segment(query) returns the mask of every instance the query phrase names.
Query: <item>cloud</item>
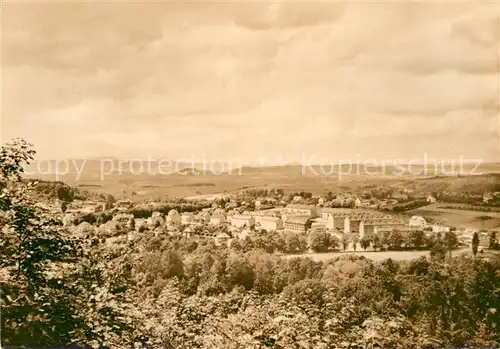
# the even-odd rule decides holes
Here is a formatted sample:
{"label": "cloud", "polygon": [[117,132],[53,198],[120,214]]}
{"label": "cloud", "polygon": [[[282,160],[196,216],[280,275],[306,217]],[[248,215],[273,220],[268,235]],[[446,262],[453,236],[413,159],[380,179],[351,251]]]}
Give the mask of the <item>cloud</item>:
{"label": "cloud", "polygon": [[[329,155],[332,148],[340,156],[354,156],[358,153],[381,156],[432,149],[447,155],[458,152],[478,153],[481,157],[496,158],[499,150],[496,138],[499,105],[498,36],[495,4],[467,3],[307,3],[303,2],[245,3],[117,3],[11,3],[5,4],[3,20],[3,131],[3,137],[24,136],[35,142],[44,155],[71,156],[84,154],[121,156],[159,154],[172,157],[206,153],[219,158],[243,157],[250,158],[256,153],[285,153],[296,158],[303,152]],[[411,139],[412,147],[404,144]]]}

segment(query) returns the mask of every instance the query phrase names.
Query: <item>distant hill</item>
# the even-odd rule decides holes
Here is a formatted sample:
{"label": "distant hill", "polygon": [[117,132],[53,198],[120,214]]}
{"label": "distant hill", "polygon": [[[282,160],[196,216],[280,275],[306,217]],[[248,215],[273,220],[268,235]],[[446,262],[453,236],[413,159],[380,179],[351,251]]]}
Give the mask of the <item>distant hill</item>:
{"label": "distant hill", "polygon": [[124,160],[113,158],[94,158],[90,159],[45,160],[34,162],[25,168],[29,176],[52,176],[56,174],[64,175],[81,173],[84,177],[89,178],[100,177],[101,172],[105,175],[116,174],[128,174],[140,176],[143,175],[169,175],[179,173],[184,173],[188,170],[224,172],[240,168],[241,165],[226,162],[202,163],[178,162],[170,160]]}
{"label": "distant hill", "polygon": [[[482,188],[486,190],[494,191],[496,183],[500,182],[500,164],[484,164],[480,171],[491,173],[469,176],[435,176],[423,173],[414,175],[406,172],[401,174],[400,169],[392,167],[374,167],[369,169],[370,173],[359,171],[354,165],[349,169],[348,165],[338,168],[317,165],[311,166],[292,164],[261,167],[257,166],[231,167],[227,163],[211,168],[206,164],[194,164],[170,162],[122,161],[115,159],[72,159],[65,162],[60,162],[58,169],[53,163],[45,162],[35,163],[30,166],[27,178],[39,178],[45,180],[60,181],[84,190],[100,193],[109,193],[115,196],[142,199],[151,199],[157,196],[176,196],[180,197],[213,194],[252,188],[281,188],[288,191],[307,191],[317,195],[323,195],[329,191],[359,191],[368,186],[376,186],[407,187],[429,192],[443,190],[468,190]],[[423,168],[416,165],[412,168],[415,174]]]}

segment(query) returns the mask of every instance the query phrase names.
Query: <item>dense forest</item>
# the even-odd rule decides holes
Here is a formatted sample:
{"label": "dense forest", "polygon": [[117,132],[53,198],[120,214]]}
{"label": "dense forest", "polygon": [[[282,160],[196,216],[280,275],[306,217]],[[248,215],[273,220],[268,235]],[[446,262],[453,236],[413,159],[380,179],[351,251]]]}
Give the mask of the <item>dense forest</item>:
{"label": "dense forest", "polygon": [[2,230],[0,237],[1,339],[3,346],[107,348],[141,347],[160,348],[357,348],[415,348],[468,346],[499,347],[500,261],[495,255],[485,258],[438,253],[428,258],[405,262],[386,261],[379,263],[347,255],[328,262],[315,262],[307,258],[281,258],[256,245],[247,249],[214,245],[213,240],[140,234],[137,239],[105,244],[97,238],[72,234],[65,230],[61,223],[34,205],[32,184],[22,181],[22,166],[33,158],[34,152],[28,143],[19,140],[3,147],[0,153],[0,226]]}

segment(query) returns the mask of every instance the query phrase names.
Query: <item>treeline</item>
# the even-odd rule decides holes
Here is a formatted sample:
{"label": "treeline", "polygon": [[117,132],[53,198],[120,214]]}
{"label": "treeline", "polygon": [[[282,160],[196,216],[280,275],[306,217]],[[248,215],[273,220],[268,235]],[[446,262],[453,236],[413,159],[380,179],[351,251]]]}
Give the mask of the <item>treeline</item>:
{"label": "treeline", "polygon": [[428,205],[427,201],[425,200],[416,200],[411,202],[402,204],[396,204],[392,209],[393,212],[403,212],[411,210],[422,207]]}
{"label": "treeline", "polygon": [[180,213],[187,212],[198,212],[203,209],[212,207],[212,203],[205,201],[195,201],[191,203],[169,203],[145,206],[137,207],[137,206],[127,210],[127,213],[133,214],[135,218],[147,218],[151,217],[153,212],[157,211],[165,215],[169,213],[170,210],[175,210]]}
{"label": "treeline", "polygon": [[480,206],[476,204],[473,206],[462,206],[450,205],[438,206],[439,209],[449,209],[464,210],[469,211],[488,212],[500,212],[500,208],[498,207],[488,207],[488,205]]}
{"label": "treeline", "polygon": [[377,251],[389,251],[420,250],[430,250],[439,253],[444,250],[453,250],[459,246],[459,242],[455,232],[438,233],[428,236],[421,230],[413,230],[404,234],[395,229],[391,231],[386,231],[369,236],[363,237],[360,241],[360,246],[366,250],[370,246]]}
{"label": "treeline", "polygon": [[78,225],[84,222],[88,223],[92,225],[96,225],[98,226],[102,224],[104,224],[113,219],[113,214],[109,212],[99,212],[95,213],[88,213],[80,214],[75,217],[72,222],[72,224],[77,225]]}
{"label": "treeline", "polygon": [[37,179],[30,179],[25,181],[33,185],[34,193],[40,200],[53,200],[57,199],[63,202],[69,203],[75,200],[87,200],[92,199],[106,201],[112,195],[99,194],[71,186],[63,182],[57,181],[49,181]]}
{"label": "treeline", "polygon": [[265,197],[263,198],[270,197],[282,197],[286,194],[285,193],[283,189],[278,189],[273,188],[269,189],[248,189],[243,192],[244,196],[247,196],[251,198],[256,199],[260,197]]}
{"label": "treeline", "polygon": [[253,249],[262,249],[269,253],[279,252],[285,254],[299,254],[304,253],[311,249],[311,251],[320,253],[345,250],[351,245],[354,249],[361,248],[365,250],[371,248],[375,251],[431,250],[433,253],[442,255],[459,247],[459,242],[455,232],[438,233],[427,236],[422,230],[414,230],[403,233],[396,229],[375,234],[371,234],[359,239],[357,234],[349,234],[333,235],[328,232],[318,231],[314,231],[308,234],[289,232],[273,232],[257,231],[242,239],[234,239],[230,242],[230,246],[234,249],[243,252],[247,252]]}

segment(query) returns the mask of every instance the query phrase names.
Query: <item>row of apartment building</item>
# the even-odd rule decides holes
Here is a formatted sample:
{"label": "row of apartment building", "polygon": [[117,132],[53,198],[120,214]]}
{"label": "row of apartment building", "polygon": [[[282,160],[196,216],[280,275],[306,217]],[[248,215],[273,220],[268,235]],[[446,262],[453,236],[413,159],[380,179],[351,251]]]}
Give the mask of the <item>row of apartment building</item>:
{"label": "row of apartment building", "polygon": [[390,215],[380,213],[371,211],[363,211],[354,209],[336,208],[319,208],[315,206],[306,205],[290,204],[284,210],[283,219],[285,223],[285,228],[296,231],[317,230],[327,230],[348,234],[357,234],[361,237],[368,236],[376,233],[382,229],[396,229],[403,230],[409,227],[407,222]]}
{"label": "row of apartment building", "polygon": [[216,210],[211,214],[206,211],[198,214],[188,213],[179,214],[176,210],[171,210],[166,217],[167,223],[189,224],[198,219],[212,225],[218,225],[228,223],[237,228],[254,227],[268,231],[275,231],[284,229],[296,232],[306,232],[310,230],[321,230],[349,234],[357,234],[361,237],[372,235],[387,229],[396,229],[400,230],[420,228],[424,224],[417,218],[410,219],[410,224],[394,216],[377,212],[342,208],[322,208],[310,205],[290,204],[285,207],[259,211],[247,211],[240,214],[236,212],[226,213],[222,210]]}

